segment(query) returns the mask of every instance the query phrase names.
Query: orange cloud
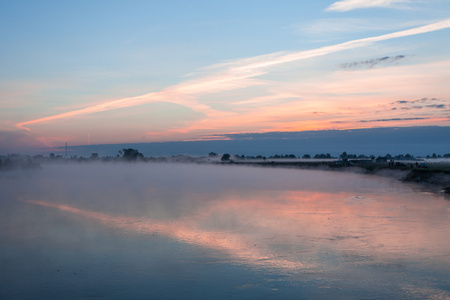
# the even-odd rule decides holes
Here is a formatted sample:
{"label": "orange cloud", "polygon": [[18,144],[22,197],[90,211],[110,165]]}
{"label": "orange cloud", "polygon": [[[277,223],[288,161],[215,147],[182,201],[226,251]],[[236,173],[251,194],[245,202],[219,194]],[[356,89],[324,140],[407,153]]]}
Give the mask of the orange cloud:
{"label": "orange cloud", "polygon": [[375,37],[360,39],[339,44],[310,50],[290,53],[281,52],[215,65],[203,70],[207,72],[212,72],[212,75],[208,75],[195,80],[190,80],[167,88],[159,92],[154,92],[139,96],[115,100],[64,113],[19,123],[14,126],[20,129],[29,130],[30,125],[47,122],[64,118],[70,118],[93,113],[122,108],[160,101],[171,102],[186,106],[196,111],[204,113],[208,118],[229,117],[229,113],[216,110],[196,99],[199,95],[215,93],[222,91],[242,88],[265,83],[252,78],[265,74],[268,68],[292,62],[325,55],[336,52],[366,46],[372,43],[445,29],[450,27],[450,19],[440,22]]}

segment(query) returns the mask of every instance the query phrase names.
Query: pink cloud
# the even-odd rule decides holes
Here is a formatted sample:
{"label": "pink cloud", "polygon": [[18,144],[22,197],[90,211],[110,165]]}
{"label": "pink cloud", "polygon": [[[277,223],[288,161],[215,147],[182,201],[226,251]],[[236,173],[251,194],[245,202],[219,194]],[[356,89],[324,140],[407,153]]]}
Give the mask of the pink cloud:
{"label": "pink cloud", "polygon": [[[450,19],[440,22],[375,37],[361,39],[339,44],[306,51],[294,52],[281,52],[214,65],[202,70],[204,74],[199,78],[185,81],[157,92],[105,102],[59,114],[18,123],[14,126],[20,129],[30,130],[29,126],[40,123],[48,123],[55,120],[73,118],[89,114],[158,102],[169,102],[188,107],[193,110],[204,114],[204,119],[189,122],[185,127],[164,132],[169,136],[181,137],[189,133],[194,134],[200,132],[209,134],[212,129],[222,131],[243,129],[263,131],[281,128],[302,128],[309,129],[327,125],[325,119],[315,119],[311,117],[313,111],[321,111],[330,114],[334,110],[343,111],[340,107],[346,104],[350,106],[355,104],[355,97],[349,97],[347,93],[354,94],[359,90],[366,94],[359,99],[374,99],[374,95],[367,95],[371,90],[379,93],[380,89],[393,92],[390,97],[385,97],[376,103],[393,101],[392,97],[399,97],[396,93],[396,85],[416,87],[422,85],[426,80],[434,78],[424,76],[414,79],[406,73],[401,74],[406,78],[399,82],[398,73],[393,72],[390,76],[387,68],[380,70],[372,70],[380,73],[361,72],[361,76],[356,76],[354,71],[350,76],[340,73],[329,82],[322,80],[318,82],[309,82],[309,85],[299,82],[284,83],[278,81],[279,91],[271,95],[238,101],[234,101],[233,111],[227,111],[216,109],[200,100],[201,96],[214,94],[225,91],[231,91],[260,85],[269,86],[271,82],[254,78],[268,73],[271,68],[302,60],[321,56],[340,51],[362,47],[377,42],[450,28]],[[286,122],[282,126],[284,115],[293,114],[305,119],[294,122]],[[265,102],[264,107],[245,108],[246,105]],[[278,104],[265,107],[274,99],[285,99]],[[393,77],[389,85],[385,85],[389,76]],[[161,135],[148,133],[146,135],[155,137]],[[303,88],[291,88],[289,84]],[[411,90],[417,93],[417,88]]]}

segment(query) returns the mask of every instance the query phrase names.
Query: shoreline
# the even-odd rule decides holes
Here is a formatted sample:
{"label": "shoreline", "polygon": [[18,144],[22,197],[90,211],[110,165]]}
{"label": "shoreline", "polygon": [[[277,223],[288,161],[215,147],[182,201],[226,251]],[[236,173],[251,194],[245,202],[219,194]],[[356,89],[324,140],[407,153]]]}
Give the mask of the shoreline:
{"label": "shoreline", "polygon": [[301,163],[295,162],[276,162],[272,161],[268,162],[241,162],[223,163],[218,163],[228,165],[230,164],[248,166],[268,167],[277,168],[303,169],[308,170],[318,170],[336,172],[348,172],[392,178],[401,182],[418,184],[427,189],[437,193],[442,193],[450,196],[450,170],[446,168],[430,168],[398,167],[385,166],[382,164],[366,164],[346,166],[336,166],[335,164],[328,162]]}

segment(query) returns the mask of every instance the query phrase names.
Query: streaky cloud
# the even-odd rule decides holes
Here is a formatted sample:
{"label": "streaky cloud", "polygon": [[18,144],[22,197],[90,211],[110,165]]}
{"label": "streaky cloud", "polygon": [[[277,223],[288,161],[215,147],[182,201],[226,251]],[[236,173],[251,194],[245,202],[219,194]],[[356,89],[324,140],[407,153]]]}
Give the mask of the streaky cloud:
{"label": "streaky cloud", "polygon": [[30,130],[29,126],[33,124],[48,122],[59,119],[76,117],[88,114],[157,102],[169,102],[182,105],[203,113],[208,117],[216,117],[227,113],[215,110],[195,99],[198,95],[214,93],[221,91],[238,89],[254,85],[263,84],[263,81],[254,79],[254,77],[266,74],[270,68],[297,61],[318,57],[337,52],[366,46],[376,42],[431,32],[450,28],[450,19],[410,29],[373,37],[365,38],[310,50],[289,53],[281,52],[228,62],[210,66],[204,70],[211,70],[211,74],[192,80],[188,80],[179,84],[168,87],[159,92],[152,92],[140,96],[124,98],[90,106],[85,108],[14,124],[17,129]]}
{"label": "streaky cloud", "polygon": [[442,104],[433,104],[431,105],[427,105],[426,107],[430,108],[434,108],[443,109],[447,107],[446,105]]}
{"label": "streaky cloud", "polygon": [[375,31],[384,32],[397,31],[403,29],[422,26],[436,21],[423,19],[419,20],[418,19],[411,21],[394,21],[382,18],[351,18],[335,17],[333,18],[327,18],[319,19],[306,23],[298,23],[291,26],[296,32],[304,36],[307,36],[316,40],[331,40],[343,34],[368,32]]}
{"label": "streaky cloud", "polygon": [[428,118],[418,117],[415,117],[411,118],[395,118],[385,119],[367,120],[360,120],[356,122],[360,123],[377,122],[382,122],[399,121],[406,121],[417,120],[421,120],[430,119]]}
{"label": "streaky cloud", "polygon": [[357,61],[341,64],[339,67],[346,70],[358,69],[363,68],[367,68],[369,69],[374,67],[380,64],[390,64],[396,62],[405,58],[407,56],[403,55],[399,55],[395,56],[387,56],[379,58],[371,59],[363,61]]}
{"label": "streaky cloud", "polygon": [[[424,108],[435,109],[445,109],[450,106],[450,101],[449,99],[445,99],[431,98],[424,97],[424,98],[413,100],[408,101],[406,100],[399,100],[391,103],[392,106],[395,106],[390,110],[395,110],[399,109],[403,110],[420,109]],[[416,105],[419,104],[421,105]]]}
{"label": "streaky cloud", "polygon": [[405,0],[343,0],[335,2],[326,8],[326,11],[333,11],[344,12],[353,10],[357,9],[370,8],[374,8],[379,7],[383,8],[396,7],[395,4],[404,3],[408,3],[411,1]]}

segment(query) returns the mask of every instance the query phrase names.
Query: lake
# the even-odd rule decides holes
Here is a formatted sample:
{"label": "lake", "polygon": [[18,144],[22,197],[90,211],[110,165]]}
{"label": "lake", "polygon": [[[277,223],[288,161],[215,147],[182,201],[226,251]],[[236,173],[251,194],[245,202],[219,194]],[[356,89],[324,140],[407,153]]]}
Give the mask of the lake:
{"label": "lake", "polygon": [[428,192],[419,186],[402,183],[390,178],[350,173],[307,170],[163,163],[82,163],[45,165],[39,170],[0,172],[1,205],[0,216],[0,299],[230,299],[450,299],[450,199],[444,195]]}

